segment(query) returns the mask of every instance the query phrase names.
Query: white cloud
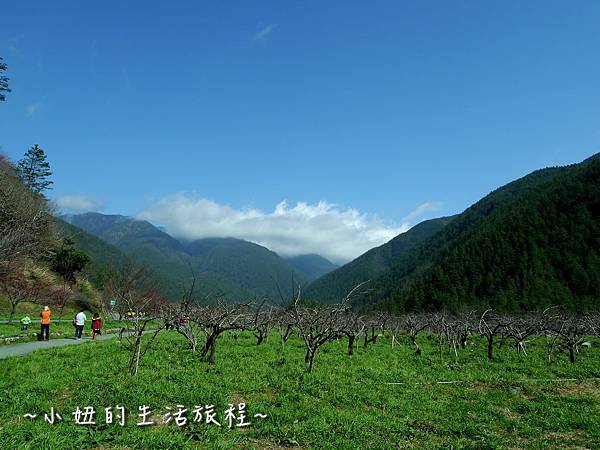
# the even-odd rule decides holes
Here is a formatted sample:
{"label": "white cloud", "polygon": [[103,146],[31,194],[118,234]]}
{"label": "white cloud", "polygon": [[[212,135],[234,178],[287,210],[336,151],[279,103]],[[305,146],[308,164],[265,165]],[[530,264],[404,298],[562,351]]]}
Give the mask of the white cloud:
{"label": "white cloud", "polygon": [[233,237],[247,240],[263,245],[283,256],[292,256],[302,254],[317,253],[337,263],[344,263],[360,255],[369,249],[382,244],[410,228],[406,223],[399,226],[387,225],[376,217],[363,214],[353,208],[342,208],[324,201],[313,204],[299,202],[294,206],[290,206],[284,201],[276,205],[272,212],[265,212],[255,208],[238,210],[226,205],[222,205],[208,199],[190,196],[183,194],[177,194],[159,200],[148,209],[137,215],[137,219],[143,219],[164,227],[166,231],[176,237],[188,239],[197,239],[211,237]]}
{"label": "white cloud", "polygon": [[260,30],[256,33],[254,34],[253,39],[254,42],[260,42],[266,40],[266,39],[275,29],[278,25],[276,24],[270,24]]}
{"label": "white cloud", "polygon": [[79,195],[65,195],[57,198],[54,202],[58,208],[66,212],[80,213],[92,211],[97,211],[103,209],[105,205],[103,201]]}
{"label": "white cloud", "polygon": [[403,218],[403,222],[408,222],[412,223],[418,218],[429,212],[436,212],[442,209],[442,202],[426,202],[419,206]]}
{"label": "white cloud", "polygon": [[32,104],[31,103],[28,107],[27,105],[26,112],[27,116],[30,117],[32,116],[42,108],[42,103],[40,102],[36,102]]}

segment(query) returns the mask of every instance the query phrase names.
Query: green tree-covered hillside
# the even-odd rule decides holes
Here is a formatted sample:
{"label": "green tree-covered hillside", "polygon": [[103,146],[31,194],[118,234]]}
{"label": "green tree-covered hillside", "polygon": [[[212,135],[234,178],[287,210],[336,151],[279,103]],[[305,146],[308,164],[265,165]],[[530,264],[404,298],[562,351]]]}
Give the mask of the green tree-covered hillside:
{"label": "green tree-covered hillside", "polygon": [[304,283],[305,277],[275,253],[262,246],[242,240],[230,238],[201,239],[193,242],[182,243],[148,222],[118,215],[104,215],[97,212],[62,217],[69,223],[94,235],[117,247],[120,251],[146,265],[154,272],[161,285],[163,293],[173,299],[178,299],[189,284],[193,273],[197,279],[196,287],[201,294],[210,294],[214,298],[222,295],[234,300],[267,297],[272,301],[279,301],[279,288],[286,292],[291,289],[292,278],[297,282]]}
{"label": "green tree-covered hillside", "polygon": [[[539,170],[494,191],[446,223],[436,223],[440,228],[420,235],[421,239],[392,253],[392,243],[409,236],[427,223],[431,227],[432,221],[424,222],[379,248],[371,251],[313,283],[306,293],[312,298],[324,301],[338,299],[356,284],[368,280],[371,293],[359,300],[365,308],[381,307],[397,311],[449,308],[455,310],[467,306],[489,306],[504,310],[524,310],[552,304],[562,304],[575,308],[597,304],[600,298],[600,157],[597,155],[579,164]],[[387,254],[388,258],[379,263],[381,253]]]}

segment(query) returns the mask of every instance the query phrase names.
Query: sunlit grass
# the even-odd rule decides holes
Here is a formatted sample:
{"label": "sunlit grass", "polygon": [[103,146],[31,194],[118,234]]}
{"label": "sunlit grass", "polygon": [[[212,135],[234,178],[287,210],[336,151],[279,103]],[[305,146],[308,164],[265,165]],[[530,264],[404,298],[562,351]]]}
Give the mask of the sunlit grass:
{"label": "sunlit grass", "polygon": [[[527,358],[507,346],[497,350],[494,362],[487,362],[483,343],[477,342],[459,353],[458,359],[445,350],[441,357],[435,345],[423,338],[424,355],[417,358],[409,345],[390,346],[385,338],[348,358],[345,339],[325,345],[316,359],[313,373],[306,373],[302,341],[290,339],[283,354],[276,334],[258,348],[251,334],[241,334],[237,339],[225,334],[217,345],[217,363],[211,367],[187,350],[186,342],[174,332],[163,333],[143,361],[137,377],[126,375],[127,355],[115,340],[37,352],[25,357],[0,360],[0,391],[4,397],[0,407],[0,448],[72,448],[282,448],[298,446],[306,448],[348,448],[525,447],[529,448],[591,446],[600,440],[600,386],[595,378],[600,377],[600,349],[593,347],[580,354],[578,363],[570,365],[565,354],[557,354],[549,364],[542,344],[529,343]],[[167,406],[214,404],[221,417],[228,403],[246,403],[249,415],[259,412],[269,415],[265,420],[256,419],[250,428],[242,429],[190,424],[180,428],[174,425],[136,426],[139,405],[149,405],[160,422]],[[24,413],[47,413],[53,405],[67,419],[76,407],[94,406],[100,414],[97,426],[78,426],[69,422],[50,425],[39,419],[32,421],[22,418]],[[103,408],[123,404],[130,414],[126,427],[104,424]],[[578,382],[551,382],[547,380],[575,378]],[[438,381],[459,381],[455,384],[434,384]]]}

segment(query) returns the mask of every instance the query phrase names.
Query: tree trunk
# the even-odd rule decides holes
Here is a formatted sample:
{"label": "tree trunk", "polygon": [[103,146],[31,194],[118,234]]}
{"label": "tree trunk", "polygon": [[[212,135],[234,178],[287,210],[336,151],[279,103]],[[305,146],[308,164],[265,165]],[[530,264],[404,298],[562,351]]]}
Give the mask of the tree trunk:
{"label": "tree trunk", "polygon": [[316,352],[310,352],[307,354],[308,360],[308,365],[309,363],[308,369],[308,373],[312,372],[313,364],[315,353]]}
{"label": "tree trunk", "polygon": [[575,355],[574,348],[573,346],[569,346],[569,360],[571,364],[575,364]]}
{"label": "tree trunk", "polygon": [[309,363],[311,353],[310,349],[307,349],[307,351],[305,355],[305,363]]}
{"label": "tree trunk", "polygon": [[216,339],[217,335],[218,335],[216,331],[213,331],[208,337],[204,345],[200,354],[201,359],[202,359],[206,358],[210,351],[212,350],[213,344]]}
{"label": "tree trunk", "polygon": [[208,361],[210,365],[214,365],[216,360],[216,336],[215,339],[212,340],[210,347],[210,353]]}
{"label": "tree trunk", "polygon": [[141,336],[137,336],[132,349],[132,353],[128,367],[130,374],[135,375],[137,374],[139,366],[139,362],[141,350]]}
{"label": "tree trunk", "polygon": [[285,350],[285,344],[286,342],[284,338],[283,334],[280,335],[281,350],[282,356]]}
{"label": "tree trunk", "polygon": [[14,316],[15,315],[18,304],[18,302],[16,303],[11,303],[11,309],[8,321],[8,324],[11,324]]}
{"label": "tree trunk", "polygon": [[416,356],[421,356],[422,352],[421,348],[420,347],[416,341],[415,339],[414,344],[416,348],[415,353]]}
{"label": "tree trunk", "polygon": [[377,336],[378,337],[374,330],[372,328],[372,332],[371,341],[373,344],[376,344],[377,340]]}
{"label": "tree trunk", "polygon": [[353,347],[356,337],[355,335],[349,335],[348,338],[348,355],[351,356],[353,355]]}

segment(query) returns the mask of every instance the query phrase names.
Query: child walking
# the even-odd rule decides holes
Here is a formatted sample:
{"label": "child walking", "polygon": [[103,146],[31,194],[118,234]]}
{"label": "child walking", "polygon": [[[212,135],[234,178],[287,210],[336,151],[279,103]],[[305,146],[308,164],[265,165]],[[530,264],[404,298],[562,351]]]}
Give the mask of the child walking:
{"label": "child walking", "polygon": [[92,333],[92,340],[95,340],[96,336],[101,334],[102,321],[98,313],[94,313],[91,323]]}
{"label": "child walking", "polygon": [[32,322],[31,318],[27,315],[26,315],[20,320],[21,324],[21,330],[23,331],[27,331],[28,329],[28,327]]}

